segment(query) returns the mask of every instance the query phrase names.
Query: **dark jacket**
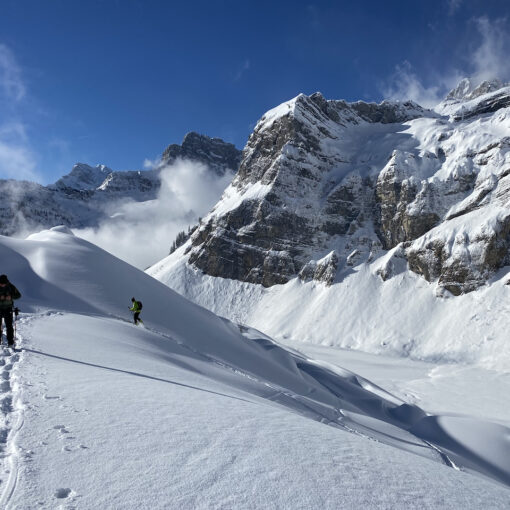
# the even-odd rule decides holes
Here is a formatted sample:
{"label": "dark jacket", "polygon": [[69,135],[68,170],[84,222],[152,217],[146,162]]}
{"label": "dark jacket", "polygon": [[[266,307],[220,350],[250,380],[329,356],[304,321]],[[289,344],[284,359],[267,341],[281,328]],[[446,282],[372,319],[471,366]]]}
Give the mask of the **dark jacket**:
{"label": "dark jacket", "polygon": [[21,294],[17,288],[9,282],[4,285],[0,285],[0,309],[7,309],[12,308],[15,300],[21,298]]}

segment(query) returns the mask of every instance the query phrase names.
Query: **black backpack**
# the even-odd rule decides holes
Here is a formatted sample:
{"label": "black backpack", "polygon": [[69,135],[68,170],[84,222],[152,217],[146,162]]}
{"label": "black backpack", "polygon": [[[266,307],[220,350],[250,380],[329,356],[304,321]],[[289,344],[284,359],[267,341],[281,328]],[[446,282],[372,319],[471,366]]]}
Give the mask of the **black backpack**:
{"label": "black backpack", "polygon": [[141,301],[137,301],[137,305],[138,305],[140,311],[142,310],[143,306],[142,302]]}

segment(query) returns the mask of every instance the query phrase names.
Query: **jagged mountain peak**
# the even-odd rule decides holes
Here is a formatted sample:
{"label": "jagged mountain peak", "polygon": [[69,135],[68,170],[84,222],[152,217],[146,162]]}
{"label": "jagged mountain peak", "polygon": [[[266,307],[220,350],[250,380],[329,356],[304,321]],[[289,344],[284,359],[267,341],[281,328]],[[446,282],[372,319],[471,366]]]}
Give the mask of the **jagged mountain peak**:
{"label": "jagged mountain peak", "polygon": [[183,139],[182,146],[186,148],[192,147],[199,143],[213,143],[228,144],[228,142],[224,142],[221,138],[215,137],[210,137],[206,135],[192,131],[187,133],[186,133]]}
{"label": "jagged mountain peak", "polygon": [[350,102],[343,100],[327,100],[321,92],[316,92],[308,96],[302,93],[292,99],[281,104],[265,113],[256,125],[255,132],[260,132],[270,128],[277,120],[284,118],[291,118],[301,122],[330,121],[342,125],[348,123],[357,124],[361,122],[384,123],[406,122],[415,118],[427,116],[435,116],[435,113],[422,107],[418,104],[410,100],[406,101],[386,100],[379,103],[362,101]]}
{"label": "jagged mountain peak", "polygon": [[105,165],[101,164],[93,166],[83,163],[76,163],[73,167],[70,173],[64,176],[54,183],[53,188],[70,188],[78,190],[92,190],[98,188],[113,171]]}
{"label": "jagged mountain peak", "polygon": [[479,82],[471,78],[464,78],[447,96],[445,100],[440,103],[435,107],[435,111],[440,114],[449,116],[452,120],[457,121],[468,119],[472,117],[497,111],[510,105],[510,84],[502,82],[500,79],[492,79]]}
{"label": "jagged mountain peak", "polygon": [[232,143],[226,142],[220,138],[212,138],[208,136],[194,132],[189,132],[185,136],[181,145],[176,144],[172,144],[167,147],[163,153],[161,160],[163,165],[171,164],[178,159],[188,159],[201,162],[208,166],[219,175],[223,175],[228,171],[234,172],[238,169],[241,158],[241,151],[235,147]]}
{"label": "jagged mountain peak", "polygon": [[455,100],[453,99],[459,100],[464,98],[475,89],[472,79],[465,77],[447,94],[446,99]]}
{"label": "jagged mountain peak", "polygon": [[487,93],[494,92],[509,85],[496,78],[480,81],[475,81],[475,79],[466,77],[461,80],[456,87],[451,90],[446,97],[446,100],[469,101]]}

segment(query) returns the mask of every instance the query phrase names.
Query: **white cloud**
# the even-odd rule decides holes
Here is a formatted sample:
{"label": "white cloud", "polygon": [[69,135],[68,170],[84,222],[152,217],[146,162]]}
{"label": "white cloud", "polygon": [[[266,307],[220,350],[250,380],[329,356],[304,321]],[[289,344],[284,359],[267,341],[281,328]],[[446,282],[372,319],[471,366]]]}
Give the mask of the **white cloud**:
{"label": "white cloud", "polygon": [[23,145],[16,145],[4,143],[0,138],[0,177],[9,179],[28,180],[37,180],[38,176],[35,170],[36,166],[36,161],[32,152]]}
{"label": "white cloud", "polygon": [[8,141],[12,141],[13,143],[20,142],[27,142],[28,139],[26,126],[22,123],[18,121],[11,121],[13,122],[5,123],[0,126],[0,138],[7,142]]}
{"label": "white cloud", "polygon": [[13,122],[0,125],[0,178],[24,180],[39,180],[39,176],[36,170],[36,164],[37,160],[35,155],[28,143],[28,138],[26,132],[26,128],[21,122]]}
{"label": "white cloud", "polygon": [[21,70],[11,50],[5,44],[0,44],[0,87],[7,98],[11,100],[19,101],[26,95],[26,88],[22,78]]}
{"label": "white cloud", "polygon": [[389,99],[400,100],[412,100],[425,107],[430,108],[436,105],[445,97],[446,93],[458,83],[462,79],[462,75],[454,71],[448,76],[437,76],[433,86],[425,86],[413,69],[410,63],[406,61],[402,65],[397,65],[393,74],[384,86],[382,91],[385,97]]}
{"label": "white cloud", "polygon": [[19,114],[18,108],[26,97],[26,87],[22,77],[22,72],[11,50],[4,44],[0,44],[0,106],[3,110],[2,123],[0,127],[0,178],[26,180],[41,180],[36,170],[37,162],[37,157],[30,144],[26,123],[19,120],[24,117]]}
{"label": "white cloud", "polygon": [[471,75],[477,80],[480,81],[498,78],[504,80],[510,79],[510,61],[509,57],[510,47],[510,36],[508,32],[506,19],[490,20],[485,16],[474,20],[475,25],[481,37],[481,44],[475,48],[471,56],[469,63],[472,69]]}
{"label": "white cloud", "polygon": [[490,20],[487,16],[471,20],[478,33],[478,41],[472,48],[464,49],[465,60],[446,73],[429,72],[426,82],[418,75],[411,64],[407,61],[395,67],[394,72],[380,88],[385,98],[402,100],[411,99],[426,107],[432,107],[439,103],[447,94],[463,77],[472,77],[477,84],[485,80],[497,78],[506,81],[510,79],[510,60],[507,56],[510,52],[510,35],[507,29],[507,19]]}
{"label": "white cloud", "polygon": [[75,234],[88,240],[137,267],[143,269],[168,255],[169,249],[178,232],[196,224],[198,217],[203,216],[211,209],[233,177],[233,172],[220,177],[202,164],[185,160],[179,160],[161,171],[162,184],[157,199],[144,202],[119,202],[109,208],[110,219],[106,221],[97,229],[74,230]]}
{"label": "white cloud", "polygon": [[158,167],[161,163],[161,159],[156,159],[152,160],[147,158],[145,158],[143,162],[143,168],[146,169],[153,169]]}

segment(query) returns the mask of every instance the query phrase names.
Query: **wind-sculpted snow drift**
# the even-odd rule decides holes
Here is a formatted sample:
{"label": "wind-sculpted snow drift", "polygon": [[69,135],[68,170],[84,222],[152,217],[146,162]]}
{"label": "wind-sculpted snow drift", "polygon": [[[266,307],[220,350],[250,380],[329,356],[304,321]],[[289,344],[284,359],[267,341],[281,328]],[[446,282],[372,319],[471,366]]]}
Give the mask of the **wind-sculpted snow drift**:
{"label": "wind-sculpted snow drift", "polygon": [[[89,243],[72,235],[65,227],[35,234],[24,240],[0,237],[0,252],[2,268],[24,293],[24,311],[33,314],[33,321],[40,320],[42,329],[49,313],[58,315],[52,320],[54,336],[69,328],[69,319],[79,321],[79,317],[88,317],[87,321],[101,321],[106,331],[112,329],[114,323],[124,324],[129,300],[135,289],[137,298],[144,302],[143,315],[148,330],[140,330],[138,349],[142,352],[151,345],[156,345],[161,358],[171,366],[176,366],[198,373],[242,391],[246,398],[261,398],[266,402],[338,428],[340,433],[353,432],[433,460],[480,473],[506,484],[510,484],[510,428],[463,417],[427,415],[426,411],[400,400],[363,378],[347,370],[309,359],[298,352],[290,351],[254,329],[239,326],[188,301],[156,280]],[[26,352],[27,356],[45,354],[38,349]],[[83,358],[75,362],[85,365],[95,365]],[[136,371],[102,367],[128,374]],[[61,342],[73,342],[64,335]]]}

